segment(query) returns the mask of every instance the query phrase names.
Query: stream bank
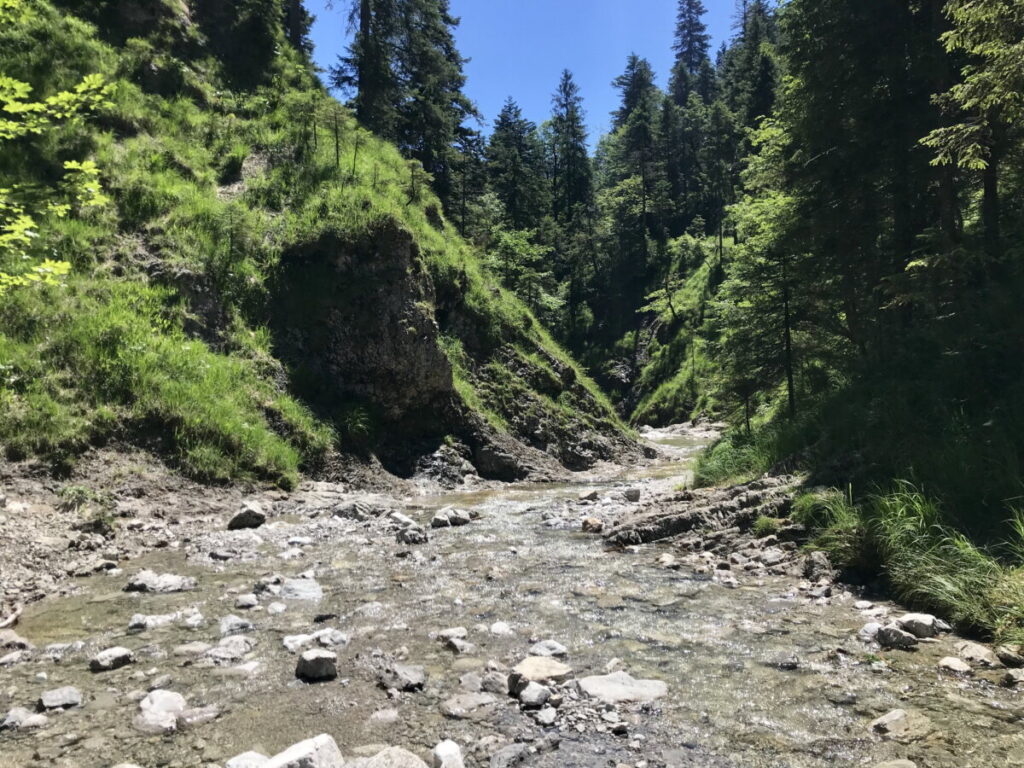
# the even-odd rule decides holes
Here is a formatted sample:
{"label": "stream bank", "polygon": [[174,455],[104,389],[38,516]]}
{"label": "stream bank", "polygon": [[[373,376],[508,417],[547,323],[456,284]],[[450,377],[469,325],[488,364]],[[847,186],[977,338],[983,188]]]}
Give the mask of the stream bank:
{"label": "stream bank", "polygon": [[[647,433],[667,450],[659,462],[627,469],[610,467],[562,484],[516,484],[437,493],[356,493],[330,484],[310,484],[292,495],[218,497],[205,523],[166,524],[166,545],[68,583],[71,592],[29,604],[13,632],[32,647],[0,650],[0,712],[10,712],[0,738],[0,767],[108,768],[123,761],[149,767],[226,766],[246,751],[270,756],[321,733],[332,737],[349,764],[394,765],[369,760],[390,745],[425,758],[445,738],[457,743],[467,766],[549,768],[727,766],[873,766],[906,759],[920,767],[1024,765],[1023,710],[1018,692],[1002,686],[1002,662],[974,651],[964,672],[939,667],[940,662],[970,654],[952,633],[924,639],[909,651],[883,649],[861,630],[905,613],[891,603],[869,603],[809,567],[794,541],[753,537],[725,505],[748,518],[758,506],[740,500],[786,485],[696,493],[684,491],[690,459],[710,436],[687,429]],[[687,509],[709,512],[670,542],[641,543],[622,534]],[[248,501],[252,528],[226,529]]]}

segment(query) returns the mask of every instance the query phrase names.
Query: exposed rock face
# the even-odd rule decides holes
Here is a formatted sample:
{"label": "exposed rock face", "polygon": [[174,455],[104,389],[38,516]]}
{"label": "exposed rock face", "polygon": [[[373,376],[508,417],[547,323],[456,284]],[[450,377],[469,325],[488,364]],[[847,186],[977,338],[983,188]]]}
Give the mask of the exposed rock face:
{"label": "exposed rock face", "polygon": [[303,368],[340,401],[372,402],[386,422],[402,422],[406,436],[432,432],[454,407],[455,397],[451,366],[437,343],[439,332],[431,308],[435,301],[433,283],[427,276],[412,236],[393,225],[387,225],[372,239],[353,245],[326,236],[310,246],[306,252],[289,254],[283,263],[284,269],[275,304],[278,309],[281,341],[288,358]]}
{"label": "exposed rock face", "polygon": [[[274,292],[276,347],[301,381],[312,382],[306,400],[335,411],[342,402],[354,412],[373,413],[379,435],[377,451],[388,470],[410,476],[428,455],[434,458],[426,464],[454,485],[475,472],[487,479],[516,480],[529,476],[550,477],[640,451],[579,379],[575,369],[535,342],[527,328],[491,328],[497,316],[477,317],[467,303],[468,278],[455,276],[435,284],[412,235],[390,222],[355,244],[330,233],[301,249],[285,254]],[[465,355],[464,372],[490,408],[505,418],[507,433],[498,430],[465,405],[456,388],[452,365],[443,349],[442,337],[458,339]],[[568,418],[549,403],[564,395],[581,415]],[[440,451],[441,438],[450,434],[459,438],[460,449]],[[402,442],[389,442],[390,426],[401,424]]]}

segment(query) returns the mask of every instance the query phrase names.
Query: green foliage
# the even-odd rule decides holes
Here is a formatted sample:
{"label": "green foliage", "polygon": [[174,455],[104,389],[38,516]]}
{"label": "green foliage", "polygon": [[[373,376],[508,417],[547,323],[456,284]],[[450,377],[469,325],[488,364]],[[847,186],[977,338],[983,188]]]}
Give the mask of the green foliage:
{"label": "green foliage", "polygon": [[773,535],[778,534],[786,522],[784,518],[774,518],[761,515],[755,520],[751,530],[755,537],[762,538]]}

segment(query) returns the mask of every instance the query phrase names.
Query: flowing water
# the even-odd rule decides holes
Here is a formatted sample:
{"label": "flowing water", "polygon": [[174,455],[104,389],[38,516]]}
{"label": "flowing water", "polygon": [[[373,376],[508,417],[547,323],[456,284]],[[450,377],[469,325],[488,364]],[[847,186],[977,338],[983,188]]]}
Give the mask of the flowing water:
{"label": "flowing water", "polygon": [[[426,523],[436,509],[452,504],[481,513],[480,519],[463,528],[432,531],[429,543],[413,547],[398,544],[374,522],[363,523],[311,514],[300,505],[255,532],[219,533],[126,565],[126,572],[83,580],[77,595],[38,603],[28,610],[16,630],[39,648],[32,660],[0,670],[0,707],[32,706],[43,691],[71,684],[83,692],[85,706],[51,715],[45,728],[0,732],[0,765],[105,768],[126,760],[142,766],[207,766],[251,749],[268,755],[320,732],[333,735],[346,755],[372,753],[374,744],[399,745],[423,754],[446,736],[462,744],[469,766],[488,766],[488,755],[507,741],[537,744],[547,734],[560,734],[560,746],[528,755],[526,766],[735,766],[765,768],[873,765],[908,757],[922,767],[1024,766],[1024,728],[1020,696],[983,679],[965,681],[936,674],[936,660],[951,653],[952,637],[913,653],[874,653],[855,638],[865,621],[850,595],[815,601],[799,596],[793,579],[770,579],[730,589],[687,571],[658,567],[658,545],[624,553],[606,551],[595,537],[579,533],[580,509],[572,503],[583,490],[595,490],[613,506],[624,483],[650,490],[684,482],[699,437],[660,434],[654,437],[676,449],[676,458],[588,484],[522,485],[403,499],[405,513]],[[665,681],[669,695],[650,705],[621,705],[614,713],[590,702],[569,699],[555,728],[543,728],[506,697],[460,721],[444,717],[439,704],[460,691],[460,678],[494,661],[511,666],[525,657],[532,641],[557,639],[578,678],[622,667],[635,677]],[[186,695],[190,706],[216,705],[222,713],[216,720],[163,736],[144,735],[132,726],[140,695],[155,684]],[[295,679],[296,657],[281,645],[283,637],[324,627],[340,628],[352,641],[338,651],[339,679],[311,686]],[[258,661],[258,668],[212,667],[172,653],[182,643],[219,641],[219,620],[230,613],[251,620],[256,645],[245,661]],[[281,600],[288,609],[272,616],[265,608],[277,598],[264,594],[256,611],[234,609],[235,594],[251,592],[258,578],[274,571],[288,577],[311,570],[324,591],[321,601]],[[392,657],[427,667],[427,689],[392,699],[377,683],[376,668]],[[197,578],[198,590],[170,595],[140,595],[121,591],[130,576],[143,567]],[[140,633],[127,632],[132,614],[164,614],[195,607],[206,619],[194,630],[177,623]],[[900,742],[870,732],[870,721],[898,707],[912,713],[916,726]],[[135,650],[137,662],[114,672],[91,674],[87,661],[97,651],[117,644]],[[463,626],[475,648],[457,655],[436,639],[437,631]],[[247,549],[248,557],[218,565],[200,554],[227,540]],[[77,642],[58,662],[44,657],[44,645]],[[507,622],[512,634],[491,634],[494,622]],[[626,724],[627,734],[611,733],[616,721]]]}

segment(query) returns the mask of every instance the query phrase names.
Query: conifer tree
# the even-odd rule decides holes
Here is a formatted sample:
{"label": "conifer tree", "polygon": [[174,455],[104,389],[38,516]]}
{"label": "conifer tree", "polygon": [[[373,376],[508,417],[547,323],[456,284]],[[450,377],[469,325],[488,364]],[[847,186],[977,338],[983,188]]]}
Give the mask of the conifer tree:
{"label": "conifer tree", "polygon": [[509,97],[498,117],[486,151],[489,185],[503,205],[506,224],[514,229],[535,229],[550,207],[550,197],[545,176],[544,150],[535,125],[523,117],[520,107]]}
{"label": "conifer tree", "polygon": [[587,135],[582,99],[579,88],[569,70],[564,70],[553,100],[553,112],[550,128],[550,153],[552,186],[552,210],[556,219],[564,223],[586,215],[593,203],[593,174],[587,148]]}

